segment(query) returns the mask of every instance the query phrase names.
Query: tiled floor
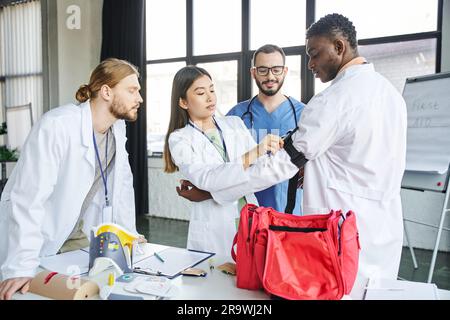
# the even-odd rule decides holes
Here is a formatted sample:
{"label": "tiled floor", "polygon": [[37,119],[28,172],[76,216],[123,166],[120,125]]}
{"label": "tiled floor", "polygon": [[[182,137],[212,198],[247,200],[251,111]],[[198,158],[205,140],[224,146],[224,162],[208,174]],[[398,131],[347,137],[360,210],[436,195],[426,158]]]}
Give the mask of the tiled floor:
{"label": "tiled floor", "polygon": [[[432,250],[414,249],[418,265],[418,269],[414,269],[411,255],[408,248],[404,246],[403,250],[399,273],[399,277],[408,280],[423,282],[427,281],[431,261],[432,255]],[[436,284],[441,289],[450,290],[450,252],[438,252],[433,275],[432,282]]]}
{"label": "tiled floor", "polygon": [[189,223],[187,221],[159,218],[147,216],[138,216],[136,223],[138,232],[146,237],[149,242],[171,246],[178,247],[186,247],[187,240],[188,226]]}
{"label": "tiled floor", "polygon": [[[145,235],[150,242],[178,247],[185,247],[187,242],[188,222],[184,221],[144,216],[140,216],[137,220],[137,227],[139,232]],[[432,253],[430,250],[415,249],[416,258],[419,265],[417,270],[414,269],[411,255],[408,248],[404,246],[400,268],[399,275],[402,279],[422,282],[426,282],[428,274]],[[450,290],[450,252],[439,252],[436,262],[435,269],[432,281],[441,289]]]}

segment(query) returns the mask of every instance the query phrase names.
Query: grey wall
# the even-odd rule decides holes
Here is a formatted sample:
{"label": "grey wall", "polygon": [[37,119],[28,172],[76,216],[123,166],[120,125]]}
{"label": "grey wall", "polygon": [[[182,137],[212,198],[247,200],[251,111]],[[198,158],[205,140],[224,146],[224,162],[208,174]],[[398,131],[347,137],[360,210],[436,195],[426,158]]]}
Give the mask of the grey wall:
{"label": "grey wall", "polygon": [[[101,39],[101,13],[103,2],[102,0],[57,0],[58,30],[58,55],[59,77],[59,104],[63,104],[76,101],[74,97],[75,93],[81,84],[88,83],[90,74],[95,67],[100,61]],[[80,29],[68,29],[66,25],[67,19],[72,15],[66,12],[67,8],[72,5],[79,6],[81,14],[81,20]]]}
{"label": "grey wall", "polygon": [[43,46],[42,50],[43,62],[43,112],[49,111],[52,107],[59,105],[59,100],[58,65],[58,38],[57,5],[56,0],[41,0],[42,20],[42,42]]}
{"label": "grey wall", "polygon": [[[75,102],[74,96],[80,85],[88,82],[90,74],[100,60],[101,40],[101,19],[103,0],[42,0],[44,21],[43,27],[44,49],[44,71],[47,87],[47,95],[44,105],[45,110],[47,110],[66,103]],[[73,11],[66,12],[70,6],[76,6],[79,10],[79,26],[75,25],[74,29],[67,26],[67,20],[72,21]]]}

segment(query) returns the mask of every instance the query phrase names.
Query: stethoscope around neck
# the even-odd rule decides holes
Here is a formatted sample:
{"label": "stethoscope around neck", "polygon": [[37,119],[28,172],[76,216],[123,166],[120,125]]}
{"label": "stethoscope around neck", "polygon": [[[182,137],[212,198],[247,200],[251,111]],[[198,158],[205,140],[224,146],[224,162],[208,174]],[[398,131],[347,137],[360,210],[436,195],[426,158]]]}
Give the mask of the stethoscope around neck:
{"label": "stethoscope around neck", "polygon": [[[252,110],[252,106],[254,101],[258,96],[259,95],[255,95],[250,101],[247,106],[247,110],[241,115],[241,119],[244,121],[245,116],[248,115],[249,115],[250,121],[250,128],[248,129],[253,129],[254,123],[254,118]],[[284,95],[287,99],[289,102],[292,112],[294,116],[295,126],[293,127],[297,127],[298,123],[298,121],[294,105],[290,97]]]}

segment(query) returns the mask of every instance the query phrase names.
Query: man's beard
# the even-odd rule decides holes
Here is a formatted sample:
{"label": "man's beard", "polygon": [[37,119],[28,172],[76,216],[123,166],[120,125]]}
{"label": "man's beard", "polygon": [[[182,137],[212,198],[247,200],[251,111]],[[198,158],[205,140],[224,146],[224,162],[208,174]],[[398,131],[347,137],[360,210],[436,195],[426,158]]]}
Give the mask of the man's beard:
{"label": "man's beard", "polygon": [[137,112],[133,114],[131,108],[131,110],[126,107],[124,103],[116,98],[115,97],[109,109],[112,115],[118,119],[129,121],[133,122],[137,120],[137,116],[138,116]]}
{"label": "man's beard", "polygon": [[263,83],[268,82],[268,81],[261,82],[256,80],[256,84],[260,91],[261,92],[265,95],[268,96],[273,96],[279,92],[279,91],[282,87],[284,82],[284,78],[280,81],[273,81],[278,83],[278,87],[275,89],[271,89],[267,90],[263,88]]}

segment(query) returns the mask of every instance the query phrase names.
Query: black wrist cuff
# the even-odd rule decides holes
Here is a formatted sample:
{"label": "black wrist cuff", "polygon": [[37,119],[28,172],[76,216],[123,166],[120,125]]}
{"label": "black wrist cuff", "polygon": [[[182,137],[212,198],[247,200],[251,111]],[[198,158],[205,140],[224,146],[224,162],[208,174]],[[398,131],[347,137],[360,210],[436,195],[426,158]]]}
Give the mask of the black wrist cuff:
{"label": "black wrist cuff", "polygon": [[284,139],[284,148],[290,157],[291,158],[291,162],[299,168],[302,168],[306,163],[308,161],[303,153],[299,151],[293,146],[292,135],[296,130],[294,130],[294,131],[288,134]]}

